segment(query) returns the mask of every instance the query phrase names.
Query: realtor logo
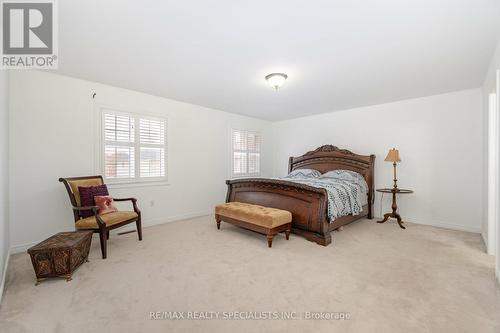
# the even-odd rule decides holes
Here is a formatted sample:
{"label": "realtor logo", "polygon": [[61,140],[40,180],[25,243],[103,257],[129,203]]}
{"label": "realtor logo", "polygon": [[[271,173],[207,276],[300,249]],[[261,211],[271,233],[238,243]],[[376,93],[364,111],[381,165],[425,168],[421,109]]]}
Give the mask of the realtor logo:
{"label": "realtor logo", "polygon": [[1,68],[18,69],[57,69],[57,33],[55,0],[36,1],[38,0],[24,1],[8,1],[6,0],[1,2],[2,31],[1,35],[2,37]]}

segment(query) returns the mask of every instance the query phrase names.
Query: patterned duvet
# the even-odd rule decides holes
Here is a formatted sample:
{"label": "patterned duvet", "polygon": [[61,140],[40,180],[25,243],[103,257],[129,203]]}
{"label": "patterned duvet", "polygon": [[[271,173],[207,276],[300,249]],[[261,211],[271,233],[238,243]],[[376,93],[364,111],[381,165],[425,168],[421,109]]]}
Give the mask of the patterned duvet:
{"label": "patterned duvet", "polygon": [[343,169],[335,171],[332,177],[309,177],[301,173],[278,178],[277,179],[299,183],[314,187],[326,189],[328,196],[328,217],[330,222],[340,217],[351,215],[359,215],[362,211],[362,206],[367,203],[368,185],[362,176],[354,172],[346,171],[350,173],[347,178]]}

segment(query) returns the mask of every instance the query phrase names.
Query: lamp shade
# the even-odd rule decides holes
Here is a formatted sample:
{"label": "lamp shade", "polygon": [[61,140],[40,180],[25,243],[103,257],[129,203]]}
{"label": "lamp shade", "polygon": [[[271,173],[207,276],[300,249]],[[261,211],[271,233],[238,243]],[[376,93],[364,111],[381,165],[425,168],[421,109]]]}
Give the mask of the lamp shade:
{"label": "lamp shade", "polygon": [[399,157],[399,152],[397,149],[393,148],[394,149],[390,149],[385,159],[385,161],[392,162],[401,162],[400,155]]}

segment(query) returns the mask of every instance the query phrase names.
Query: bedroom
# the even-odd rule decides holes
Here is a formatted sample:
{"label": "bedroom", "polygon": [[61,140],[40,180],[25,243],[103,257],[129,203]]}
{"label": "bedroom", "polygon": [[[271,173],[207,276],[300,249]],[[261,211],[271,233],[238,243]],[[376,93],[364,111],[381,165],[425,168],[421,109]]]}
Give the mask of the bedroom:
{"label": "bedroom", "polygon": [[[500,2],[496,1],[416,1],[278,1],[274,2],[186,1],[93,1],[55,2],[53,43],[57,68],[0,68],[1,149],[0,206],[0,331],[11,332],[188,331],[264,331],[497,332],[500,328],[500,306],[498,226],[498,108],[500,57]],[[99,229],[92,235],[88,260],[75,269],[71,282],[59,277],[38,282],[28,249],[58,233],[75,231],[75,216],[66,190],[60,178],[102,175],[112,198],[136,198],[141,217],[142,241],[138,241],[136,218],[102,236]],[[291,172],[290,158],[315,157],[324,159],[309,168],[325,172],[354,168],[359,158],[330,146],[375,159],[367,164],[367,186],[365,208],[370,202],[373,220],[364,209],[344,225],[329,223],[326,190],[317,190],[321,198],[304,205],[304,215],[297,211],[298,203],[289,199],[299,186],[282,179]],[[292,213],[290,240],[281,232],[275,235],[270,249],[265,235],[222,221],[218,231],[213,209],[226,201],[230,183],[242,177],[247,198],[233,199]],[[392,210],[393,162],[384,161],[392,148],[398,149],[397,187],[414,193],[397,193],[397,212],[402,216],[404,229],[392,217],[386,223],[375,223]],[[290,186],[288,192],[279,194],[268,186],[273,182]],[[257,189],[248,178],[264,178],[268,190]],[[266,76],[273,73],[287,74],[280,86]],[[133,211],[131,202],[116,202],[119,211]],[[143,123],[153,134],[141,145]],[[106,149],[114,149],[114,160],[106,159]],[[116,163],[118,149],[125,158]],[[323,146],[318,155],[306,155]],[[305,184],[307,198],[312,189]]]}

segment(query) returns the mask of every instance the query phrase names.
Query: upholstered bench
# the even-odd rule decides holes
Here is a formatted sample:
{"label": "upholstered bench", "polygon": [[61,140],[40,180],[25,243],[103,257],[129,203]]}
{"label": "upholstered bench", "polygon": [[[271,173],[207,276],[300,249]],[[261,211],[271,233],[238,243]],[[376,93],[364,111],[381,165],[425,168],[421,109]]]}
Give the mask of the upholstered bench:
{"label": "upholstered bench", "polygon": [[284,231],[288,241],[291,227],[292,216],[290,212],[283,210],[245,203],[235,202],[231,202],[215,206],[215,217],[217,224],[217,228],[220,229],[220,222],[222,221],[237,225],[244,228],[260,233],[267,235],[268,247],[272,247],[272,241],[274,236],[278,233]]}

